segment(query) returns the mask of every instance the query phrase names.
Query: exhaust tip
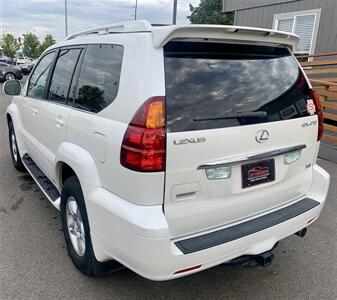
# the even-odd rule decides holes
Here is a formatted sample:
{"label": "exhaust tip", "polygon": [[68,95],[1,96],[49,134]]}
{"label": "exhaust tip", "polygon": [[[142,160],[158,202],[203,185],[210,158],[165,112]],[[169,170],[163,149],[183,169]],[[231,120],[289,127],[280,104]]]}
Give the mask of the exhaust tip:
{"label": "exhaust tip", "polygon": [[306,235],[307,231],[307,228],[304,228],[302,229],[294,234],[296,234],[296,235],[302,238]]}

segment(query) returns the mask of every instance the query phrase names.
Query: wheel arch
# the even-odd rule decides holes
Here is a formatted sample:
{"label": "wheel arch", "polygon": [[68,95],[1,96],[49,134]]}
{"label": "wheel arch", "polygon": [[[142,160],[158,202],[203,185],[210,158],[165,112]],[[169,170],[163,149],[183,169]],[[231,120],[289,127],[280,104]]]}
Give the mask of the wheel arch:
{"label": "wheel arch", "polygon": [[56,184],[60,191],[61,191],[65,180],[71,176],[76,175],[82,185],[85,184],[93,186],[100,186],[99,174],[97,169],[95,160],[87,150],[77,145],[70,142],[64,142],[59,146],[56,156],[55,170],[56,178]]}
{"label": "wheel arch", "polygon": [[11,121],[13,125],[14,126],[16,138],[18,146],[21,156],[22,156],[26,153],[26,149],[22,136],[22,130],[23,128],[21,118],[21,114],[16,104],[12,102],[7,108],[6,113],[7,127]]}
{"label": "wheel arch", "polygon": [[4,74],[5,80],[6,80],[7,75],[12,74],[16,80],[16,78],[15,73],[13,71],[9,71]]}
{"label": "wheel arch", "polygon": [[62,190],[65,181],[70,177],[74,176],[78,177],[78,176],[71,166],[66,163],[63,161],[59,161],[56,166],[56,170],[58,185],[60,186],[60,190]]}

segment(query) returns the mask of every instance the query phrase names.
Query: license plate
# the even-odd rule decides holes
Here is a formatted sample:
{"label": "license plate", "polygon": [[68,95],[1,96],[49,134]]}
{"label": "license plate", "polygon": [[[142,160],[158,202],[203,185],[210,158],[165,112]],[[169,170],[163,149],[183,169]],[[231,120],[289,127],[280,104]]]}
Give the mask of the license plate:
{"label": "license plate", "polygon": [[242,177],[242,188],[246,188],[261,184],[270,182],[275,180],[275,163],[274,159],[267,159],[269,160],[265,160],[251,163],[247,164],[241,165]]}

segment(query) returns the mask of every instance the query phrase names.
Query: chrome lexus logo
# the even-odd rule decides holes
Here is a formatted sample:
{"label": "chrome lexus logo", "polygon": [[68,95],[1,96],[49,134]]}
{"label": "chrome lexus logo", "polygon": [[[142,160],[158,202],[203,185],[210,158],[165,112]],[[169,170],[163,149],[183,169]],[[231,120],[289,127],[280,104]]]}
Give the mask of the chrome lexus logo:
{"label": "chrome lexus logo", "polygon": [[258,143],[262,143],[266,142],[269,138],[269,133],[268,131],[263,129],[264,130],[260,130],[256,133],[255,138]]}

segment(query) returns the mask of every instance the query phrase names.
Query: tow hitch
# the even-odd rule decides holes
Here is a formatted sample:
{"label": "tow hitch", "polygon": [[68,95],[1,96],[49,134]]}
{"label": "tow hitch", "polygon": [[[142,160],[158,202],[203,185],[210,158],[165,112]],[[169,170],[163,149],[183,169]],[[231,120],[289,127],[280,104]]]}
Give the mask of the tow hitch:
{"label": "tow hitch", "polygon": [[259,265],[263,267],[269,266],[272,262],[274,258],[274,254],[270,251],[268,251],[254,257],[252,258],[256,260],[257,265]]}
{"label": "tow hitch", "polygon": [[274,247],[270,250],[257,255],[245,255],[234,259],[224,264],[224,265],[229,266],[241,265],[245,267],[251,267],[260,266],[265,267],[270,266],[274,258],[274,254],[272,253],[272,249],[273,250],[277,247],[278,243],[276,243]]}

